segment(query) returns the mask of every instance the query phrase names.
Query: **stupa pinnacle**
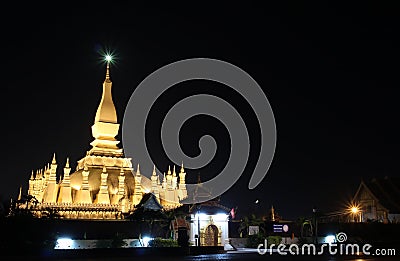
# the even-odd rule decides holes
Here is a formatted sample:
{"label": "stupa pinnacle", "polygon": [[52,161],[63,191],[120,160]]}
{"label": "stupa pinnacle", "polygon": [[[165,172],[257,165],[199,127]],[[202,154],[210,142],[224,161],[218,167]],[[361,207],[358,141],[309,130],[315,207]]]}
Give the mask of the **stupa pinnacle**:
{"label": "stupa pinnacle", "polygon": [[112,95],[112,82],[110,78],[110,63],[111,59],[107,59],[106,75],[105,79],[103,83],[103,90],[101,100],[96,113],[94,124],[92,127],[92,134],[95,140],[91,144],[93,148],[89,152],[90,155],[112,155],[121,157],[123,156],[122,149],[118,148],[119,141],[114,138],[118,135],[119,129],[119,125],[117,122],[117,116],[115,107],[113,102]]}

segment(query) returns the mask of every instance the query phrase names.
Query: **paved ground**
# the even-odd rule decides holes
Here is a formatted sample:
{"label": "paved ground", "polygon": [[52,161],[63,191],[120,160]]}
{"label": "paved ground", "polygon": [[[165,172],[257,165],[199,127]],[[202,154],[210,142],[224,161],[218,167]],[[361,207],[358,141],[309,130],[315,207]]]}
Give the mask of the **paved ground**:
{"label": "paved ground", "polygon": [[4,258],[3,256],[0,260],[27,260],[31,261],[36,260],[48,260],[67,261],[71,260],[78,261],[126,261],[130,260],[153,261],[159,260],[172,261],[191,261],[226,260],[233,260],[240,261],[238,260],[255,261],[265,260],[272,261],[287,261],[291,260],[306,261],[310,260],[313,261],[400,261],[400,255],[394,256],[379,257],[375,256],[354,256],[334,255],[336,256],[328,255],[305,255],[301,256],[288,254],[289,255],[280,255],[275,251],[271,255],[268,251],[265,255],[260,255],[256,249],[246,248],[240,248],[235,251],[227,251],[227,253],[221,254],[214,254],[190,256],[168,256],[168,254],[151,256],[147,255],[140,256],[107,258],[105,257],[91,257],[81,258],[77,257],[71,258],[65,258],[61,257],[56,259],[52,258],[48,259],[44,258],[10,257]]}

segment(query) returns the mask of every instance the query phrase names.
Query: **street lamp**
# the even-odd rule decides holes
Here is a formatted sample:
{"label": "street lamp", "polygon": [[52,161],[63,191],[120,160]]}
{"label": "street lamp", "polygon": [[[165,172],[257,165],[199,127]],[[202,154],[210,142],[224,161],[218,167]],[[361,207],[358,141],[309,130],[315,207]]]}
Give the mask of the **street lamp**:
{"label": "street lamp", "polygon": [[196,206],[197,210],[197,232],[198,236],[197,240],[198,240],[197,246],[200,246],[201,245],[200,238],[200,210],[201,206],[199,205]]}
{"label": "street lamp", "polygon": [[350,212],[353,216],[353,221],[355,216],[356,218],[356,222],[362,222],[362,215],[361,211],[362,212],[359,206],[357,205],[352,205],[350,208]]}
{"label": "street lamp", "polygon": [[313,219],[315,220],[313,220],[315,232],[315,244],[318,244],[318,224],[317,209],[315,208],[313,208]]}

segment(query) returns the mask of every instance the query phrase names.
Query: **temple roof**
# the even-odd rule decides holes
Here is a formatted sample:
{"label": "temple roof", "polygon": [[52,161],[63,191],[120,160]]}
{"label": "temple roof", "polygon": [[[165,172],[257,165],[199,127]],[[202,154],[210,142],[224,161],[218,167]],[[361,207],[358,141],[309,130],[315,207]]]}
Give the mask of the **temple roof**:
{"label": "temple roof", "polygon": [[189,210],[189,213],[195,213],[198,211],[202,213],[213,215],[214,214],[224,213],[228,214],[229,213],[231,209],[221,204],[220,204],[218,199],[213,199],[215,200],[212,200],[197,204],[191,206]]}
{"label": "temple roof", "polygon": [[391,213],[400,213],[400,178],[394,177],[387,177],[382,178],[374,178],[369,181],[362,181],[358,190],[355,196],[356,199],[362,187],[364,187],[371,192],[374,197],[378,200],[380,204],[384,207]]}
{"label": "temple roof", "polygon": [[144,194],[141,200],[136,207],[138,208],[142,208],[145,210],[147,210],[158,211],[163,209],[162,205],[159,203],[157,199],[153,193],[148,193]]}

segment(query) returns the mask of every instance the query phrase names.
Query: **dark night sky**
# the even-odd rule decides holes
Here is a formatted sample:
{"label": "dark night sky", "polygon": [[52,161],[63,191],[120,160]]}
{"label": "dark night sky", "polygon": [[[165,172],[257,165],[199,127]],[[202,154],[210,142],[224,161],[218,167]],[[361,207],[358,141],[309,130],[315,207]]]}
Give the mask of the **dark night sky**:
{"label": "dark night sky", "polygon": [[[105,68],[98,51],[107,48],[114,50],[120,59],[112,69],[113,96],[120,122],[127,102],[137,85],[149,74],[162,66],[185,58],[206,57],[227,61],[247,71],[262,87],[273,109],[277,126],[277,146],[274,160],[267,176],[258,188],[250,191],[247,186],[258,152],[259,130],[251,130],[252,154],[244,175],[222,198],[224,204],[231,207],[236,206],[243,213],[253,208],[255,199],[260,199],[259,211],[266,213],[272,203],[278,213],[288,219],[310,214],[314,206],[324,212],[343,207],[352,197],[361,178],[399,176],[398,153],[400,128],[398,123],[400,110],[398,69],[399,53],[399,18],[392,6],[374,5],[362,2],[350,5],[336,6],[332,3],[295,3],[272,6],[208,5],[174,8],[166,6],[150,7],[139,6],[86,4],[79,6],[55,6],[46,11],[43,6],[20,6],[9,7],[10,18],[2,18],[2,32],[3,58],[2,83],[3,139],[1,196],[4,200],[17,195],[20,184],[26,191],[31,170],[43,167],[56,151],[58,162],[64,166],[66,156],[70,157],[74,167],[77,160],[84,156],[92,139],[90,130],[100,97]],[[214,119],[198,117],[184,125],[181,136],[183,148],[188,154],[196,155],[198,138],[207,133],[213,134],[220,146],[216,158],[211,165],[200,170],[186,170],[190,180],[194,182],[199,171],[205,179],[224,165],[229,149],[226,129]],[[205,92],[223,97],[236,106],[243,115],[249,115],[245,123],[254,127],[254,116],[244,102],[224,87],[208,82],[195,81],[177,85],[158,101],[158,113],[153,113],[153,123],[156,127],[170,106],[189,94]],[[155,160],[163,169],[169,164],[156,138],[150,142]]]}

